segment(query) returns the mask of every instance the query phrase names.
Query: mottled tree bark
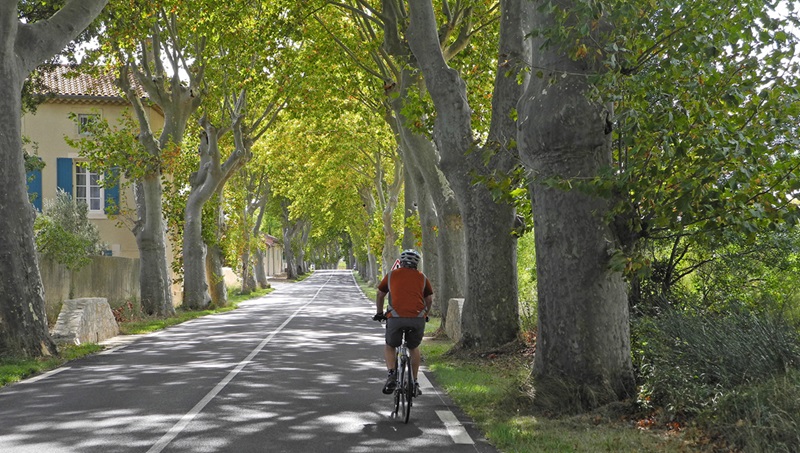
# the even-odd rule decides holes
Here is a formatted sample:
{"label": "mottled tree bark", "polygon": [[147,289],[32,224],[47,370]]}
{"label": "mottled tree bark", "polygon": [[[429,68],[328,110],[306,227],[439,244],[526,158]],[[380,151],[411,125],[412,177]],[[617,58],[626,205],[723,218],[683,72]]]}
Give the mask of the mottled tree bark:
{"label": "mottled tree bark", "polygon": [[[418,88],[419,80],[410,70],[403,70],[400,78],[399,95],[392,103],[406,165],[412,168],[420,187],[424,187],[425,198],[418,196],[420,208],[420,220],[423,227],[423,263],[426,271],[435,283],[434,306],[442,315],[442,324],[446,322],[447,303],[452,298],[462,298],[466,290],[466,246],[464,238],[464,226],[456,197],[447,179],[440,169],[435,146],[429,138],[413,131],[407,126],[408,120],[403,114],[402,109],[409,90]],[[427,257],[433,253],[435,254],[432,263]],[[434,217],[426,216],[433,212]]]}
{"label": "mottled tree bark", "polygon": [[[582,403],[590,406],[620,399],[632,394],[634,387],[631,359],[628,308],[625,285],[621,273],[610,270],[609,259],[618,242],[605,219],[610,200],[579,190],[562,190],[542,183],[548,178],[592,178],[611,164],[610,107],[590,95],[592,91],[588,76],[604,70],[593,49],[603,49],[596,35],[584,42],[590,47],[587,58],[573,60],[559,44],[540,48],[541,40],[534,41],[530,56],[533,66],[546,69],[543,78],[532,77],[519,104],[519,142],[521,159],[534,172],[533,205],[536,248],[539,326],[533,372],[543,389],[549,379],[572,383],[576,388],[575,394],[592,395]],[[530,18],[534,28],[545,29],[557,26],[553,18],[536,9],[538,2],[532,2],[523,17]],[[572,11],[572,1],[556,2],[556,7],[565,11]]]}
{"label": "mottled tree bark", "polygon": [[254,252],[256,264],[255,267],[255,277],[256,281],[260,288],[265,289],[270,288],[270,284],[269,284],[265,269],[264,252],[262,249],[258,248]]}
{"label": "mottled tree bark", "polygon": [[207,252],[202,236],[203,224],[203,207],[215,194],[220,192],[231,176],[247,162],[251,155],[246,143],[236,137],[234,150],[223,163],[218,140],[231,129],[241,137],[241,119],[239,109],[243,107],[243,102],[234,109],[231,128],[218,128],[205,117],[201,118],[200,125],[203,130],[198,150],[200,157],[199,169],[190,178],[191,190],[188,197],[184,213],[183,263],[184,267],[184,287],[183,306],[192,309],[202,309],[209,305],[212,300],[209,290],[205,256]]}
{"label": "mottled tree bark", "polygon": [[57,13],[47,20],[29,24],[19,22],[17,1],[0,1],[0,109],[0,153],[3,163],[0,167],[0,267],[0,356],[37,357],[57,354],[56,346],[49,337],[42,284],[33,236],[34,210],[28,198],[21,135],[21,100],[23,83],[36,66],[62,49],[94,20],[106,4],[108,0],[69,0]]}
{"label": "mottled tree bark", "polygon": [[[415,232],[410,229],[409,224],[414,217],[419,215],[418,211],[417,192],[417,185],[410,173],[409,167],[404,158],[403,166],[404,194],[404,226],[401,247],[404,250],[418,248],[416,241]],[[401,155],[405,154],[401,150]],[[398,146],[402,146],[401,142]],[[427,194],[423,194],[425,197]]]}
{"label": "mottled tree bark", "polygon": [[[453,188],[465,226],[466,256],[466,288],[464,310],[462,316],[462,346],[481,348],[494,347],[516,339],[519,326],[516,268],[516,238],[511,234],[515,218],[514,207],[504,202],[496,202],[486,186],[472,184],[472,174],[488,175],[493,171],[508,172],[514,167],[516,125],[511,117],[522,88],[516,83],[516,75],[523,67],[515,63],[521,56],[513,47],[514,41],[501,35],[499,54],[505,55],[500,64],[510,61],[509,68],[499,67],[495,82],[492,119],[487,142],[481,147],[476,145],[471,126],[471,109],[467,101],[466,84],[456,70],[449,67],[439,42],[438,29],[432,4],[425,0],[409,0],[409,12],[408,43],[417,60],[437,112],[433,137],[441,158],[440,167]],[[509,3],[503,3],[501,23],[513,18],[513,13],[506,11]]]}
{"label": "mottled tree bark", "polygon": [[172,303],[171,282],[166,251],[166,224],[162,212],[162,198],[163,194],[160,173],[148,175],[134,186],[134,195],[139,215],[139,226],[134,231],[140,255],[140,290],[142,310],[148,315],[167,316],[174,314],[174,308]]}
{"label": "mottled tree bark", "polygon": [[216,307],[223,307],[228,305],[228,293],[223,274],[223,255],[222,250],[217,244],[207,246],[206,265],[206,271],[209,281],[209,292],[212,301],[211,304]]}

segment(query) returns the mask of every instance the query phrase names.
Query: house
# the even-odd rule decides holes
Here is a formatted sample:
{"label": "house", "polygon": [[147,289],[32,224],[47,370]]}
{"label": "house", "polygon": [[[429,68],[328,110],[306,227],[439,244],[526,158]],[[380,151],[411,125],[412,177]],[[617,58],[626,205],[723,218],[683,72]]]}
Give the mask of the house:
{"label": "house", "polygon": [[[120,207],[122,212],[135,212],[132,187],[126,187],[121,194],[118,187],[103,187],[99,182],[106,176],[93,172],[87,168],[85,159],[65,141],[65,137],[76,139],[81,136],[83,126],[99,116],[115,127],[126,112],[133,114],[129,102],[123,97],[116,86],[112,75],[95,77],[84,74],[70,74],[69,66],[58,66],[51,72],[43,74],[44,84],[52,93],[37,109],[35,113],[26,113],[22,119],[22,134],[29,142],[25,146],[28,153],[39,157],[44,162],[44,167],[29,174],[28,190],[32,195],[33,203],[37,210],[42,211],[43,200],[55,198],[57,190],[61,189],[72,195],[73,199],[86,202],[89,208],[89,220],[98,227],[101,241],[107,245],[106,255],[138,259],[139,253],[135,237],[128,227],[120,226],[120,216],[109,215],[109,208]],[[265,267],[268,277],[284,273],[283,248],[275,237],[269,236],[266,240],[268,251],[265,257]],[[149,106],[146,111],[153,131],[159,131],[164,125],[163,113],[155,106]],[[182,300],[182,288],[180,284],[174,284],[172,293],[176,305]],[[172,248],[168,243],[167,250],[169,263],[173,261]],[[77,123],[71,116],[76,115]]]}
{"label": "house", "polygon": [[[130,229],[118,226],[118,219],[107,214],[107,208],[119,207],[122,202],[123,210],[134,209],[132,188],[128,187],[121,195],[118,186],[104,188],[100,183],[105,175],[91,171],[76,150],[66,143],[65,136],[77,140],[83,132],[83,126],[99,116],[115,127],[125,111],[131,111],[130,105],[115,85],[113,75],[93,77],[88,75],[69,76],[70,66],[57,66],[54,70],[43,74],[43,83],[52,93],[37,109],[35,113],[26,113],[22,119],[22,135],[30,142],[25,146],[28,153],[39,157],[44,163],[44,168],[30,173],[28,189],[37,210],[41,211],[43,200],[55,198],[58,189],[64,190],[76,200],[86,202],[89,208],[88,218],[97,226],[101,239],[107,246],[105,255],[138,258],[139,254],[135,238]],[[163,125],[163,115],[156,107],[150,107],[147,111],[153,129],[158,131]],[[77,116],[77,122],[71,118],[71,113]]]}
{"label": "house", "polygon": [[268,277],[280,275],[285,273],[286,264],[284,258],[283,247],[277,238],[268,234],[264,234],[264,241],[266,248],[264,255],[264,263],[265,273]]}

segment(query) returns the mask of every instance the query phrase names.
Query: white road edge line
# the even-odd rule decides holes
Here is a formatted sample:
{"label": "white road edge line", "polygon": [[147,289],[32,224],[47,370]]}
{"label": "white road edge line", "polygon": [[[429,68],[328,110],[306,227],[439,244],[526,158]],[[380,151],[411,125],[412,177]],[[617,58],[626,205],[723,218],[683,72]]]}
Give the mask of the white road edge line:
{"label": "white road edge line", "polygon": [[421,370],[418,374],[418,381],[420,388],[425,389],[429,388],[433,388],[432,384],[425,374]]}
{"label": "white road edge line", "polygon": [[437,415],[444,424],[448,433],[456,444],[474,444],[473,440],[466,431],[465,427],[461,424],[453,413],[448,410],[439,410],[435,411]]}
{"label": "white road edge line", "polygon": [[321,291],[330,280],[330,278],[320,287],[311,300],[299,308],[266,338],[224,378],[210,391],[166,433],[146,452],[149,453],[161,453],[203,409],[211,401],[223,390],[226,386],[277,334],[281,332],[290,321],[315,300]]}
{"label": "white road edge line", "polygon": [[70,369],[70,367],[62,367],[42,374],[38,376],[20,381],[21,384],[25,384],[32,383],[42,380],[59,373]]}

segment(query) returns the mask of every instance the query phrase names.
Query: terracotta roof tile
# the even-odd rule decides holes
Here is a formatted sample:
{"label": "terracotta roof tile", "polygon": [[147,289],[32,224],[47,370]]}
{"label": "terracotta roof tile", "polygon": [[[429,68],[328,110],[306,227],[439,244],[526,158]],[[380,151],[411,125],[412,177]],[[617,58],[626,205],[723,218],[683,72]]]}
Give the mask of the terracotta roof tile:
{"label": "terracotta roof tile", "polygon": [[[61,65],[63,66],[56,66],[52,71],[42,71],[42,77],[44,84],[52,93],[58,97],[80,97],[107,98],[110,100],[119,100],[123,99],[122,93],[115,83],[115,76],[111,74],[103,74],[96,76],[76,72],[73,67]],[[143,93],[143,90],[136,83],[138,93]]]}

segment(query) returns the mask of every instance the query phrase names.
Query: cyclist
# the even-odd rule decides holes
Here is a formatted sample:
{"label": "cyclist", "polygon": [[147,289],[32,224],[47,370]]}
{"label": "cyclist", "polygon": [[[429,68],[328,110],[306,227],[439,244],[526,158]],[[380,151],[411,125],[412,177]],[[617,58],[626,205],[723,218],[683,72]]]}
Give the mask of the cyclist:
{"label": "cyclist", "polygon": [[[395,390],[396,384],[395,368],[396,352],[402,341],[402,328],[409,327],[413,330],[407,334],[406,339],[411,359],[415,390],[416,394],[420,395],[417,377],[421,359],[419,349],[424,333],[425,323],[432,304],[433,289],[427,277],[417,269],[422,257],[416,250],[409,249],[401,253],[399,259],[400,266],[387,274],[377,287],[376,308],[377,312],[373,319],[378,320],[387,319],[384,352],[386,365],[389,373],[383,390],[383,394],[390,394]],[[384,315],[384,300],[387,294],[390,294],[388,309]]]}

